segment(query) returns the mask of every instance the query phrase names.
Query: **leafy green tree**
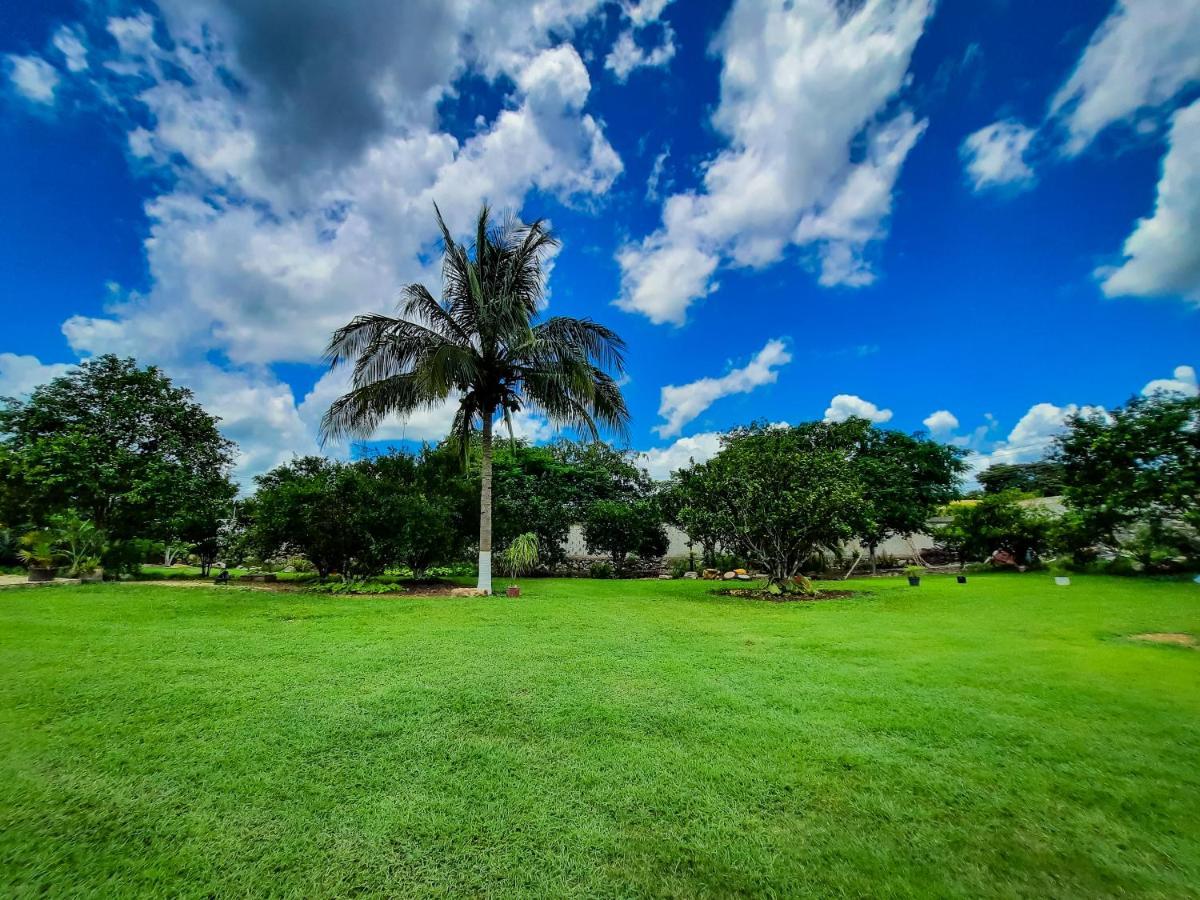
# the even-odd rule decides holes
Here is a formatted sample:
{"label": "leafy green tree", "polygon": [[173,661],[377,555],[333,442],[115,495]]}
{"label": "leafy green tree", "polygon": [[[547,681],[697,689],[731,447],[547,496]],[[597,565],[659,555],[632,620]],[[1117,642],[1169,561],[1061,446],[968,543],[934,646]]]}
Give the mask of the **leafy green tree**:
{"label": "leafy green tree", "polygon": [[35,389],[28,401],[6,400],[0,410],[0,465],[3,469],[8,517],[43,525],[50,515],[73,510],[117,541],[137,537],[169,538],[179,518],[189,516],[192,507],[229,494],[233,444],[219,433],[216,420],[196,403],[190,391],[177,387],[155,367],[140,368],[134,360],[107,355],[82,363],[78,368]]}
{"label": "leafy green tree", "polygon": [[861,503],[863,484],[844,447],[829,438],[830,430],[811,427],[789,428],[757,423],[724,436],[720,452],[709,462],[693,467],[696,488],[690,495],[690,504],[679,510],[679,517],[690,534],[690,522],[704,522],[699,527],[712,529],[721,545],[766,571],[770,590],[774,592],[812,592],[811,584],[802,576],[802,567],[817,551],[837,548],[862,526]]}
{"label": "leafy green tree", "polygon": [[1151,529],[1150,542],[1164,537],[1174,520],[1200,530],[1200,398],[1160,393],[1148,398],[1136,398],[1106,415],[1076,416],[1058,442],[1056,457],[1063,467],[1064,494],[1069,505],[1079,514],[1088,533],[1096,540],[1115,545],[1118,532],[1142,524]]}
{"label": "leafy green tree", "polygon": [[995,464],[978,474],[977,479],[986,493],[998,493],[1009,490],[1017,490],[1034,496],[1060,496],[1063,491],[1063,465],[1055,460],[1040,460],[1032,463]]}
{"label": "leafy green tree", "polygon": [[431,567],[461,560],[472,535],[471,518],[476,511],[473,485],[467,481],[452,454],[426,446],[418,455],[394,453],[372,457],[354,464],[371,484],[374,508],[367,526],[388,561],[407,565],[419,578]]}
{"label": "leafy green tree", "polygon": [[326,353],[332,368],[353,362],[352,390],[334,403],[321,422],[325,437],[369,436],[388,415],[405,417],[455,397],[459,403],[452,432],[465,452],[475,428],[480,430],[479,589],[491,593],[493,482],[493,425],[498,415],[511,425],[512,415],[527,408],[542,412],[555,424],[574,427],[598,439],[600,425],[624,432],[629,416],[620,388],[609,372],[622,373],[624,344],[614,332],[590,320],[555,316],[535,325],[544,293],[544,256],[558,243],[542,220],[525,226],[511,219],[496,225],[486,205],[479,213],[472,245],[456,243],[435,207],[443,239],[442,298],[440,302],[421,284],[408,285],[397,317],[378,314],[360,315],[333,334]]}
{"label": "leafy green tree", "polygon": [[371,479],[357,466],[310,456],[297,459],[256,478],[258,487],[253,504],[252,544],[263,557],[297,551],[312,562],[322,580],[335,572],[348,579],[380,574],[392,560],[392,546],[380,539],[378,497]]}
{"label": "leafy green tree", "polygon": [[[671,481],[660,491],[660,503],[666,521],[685,532],[689,539],[689,546],[700,544],[702,562],[708,566],[714,563],[720,535],[720,515],[716,505],[706,502],[705,494],[709,487],[703,476],[705,471],[703,467],[694,464],[673,473]],[[694,565],[694,560],[689,559],[689,565]]]}
{"label": "leafy green tree", "polygon": [[956,497],[961,474],[965,469],[962,450],[919,437],[892,430],[878,429],[865,420],[851,419],[833,426],[815,423],[831,429],[831,439],[844,444],[863,487],[862,521],[856,535],[869,554],[872,573],[876,572],[876,554],[878,547],[892,535],[908,536],[928,531],[927,523],[936,510]]}
{"label": "leafy green tree", "polygon": [[997,551],[1008,552],[1021,566],[1033,561],[1051,548],[1056,518],[1038,509],[1021,503],[1029,496],[1012,490],[994,494],[987,494],[981,499],[954,504],[950,508],[951,522],[935,531],[935,535],[943,546],[956,550],[964,559],[987,560]]}
{"label": "leafy green tree", "polygon": [[618,577],[624,575],[630,556],[643,560],[660,559],[667,551],[668,539],[659,505],[651,498],[630,501],[612,500],[596,500],[589,505],[584,513],[583,530],[589,552],[602,552],[609,555],[614,570]]}

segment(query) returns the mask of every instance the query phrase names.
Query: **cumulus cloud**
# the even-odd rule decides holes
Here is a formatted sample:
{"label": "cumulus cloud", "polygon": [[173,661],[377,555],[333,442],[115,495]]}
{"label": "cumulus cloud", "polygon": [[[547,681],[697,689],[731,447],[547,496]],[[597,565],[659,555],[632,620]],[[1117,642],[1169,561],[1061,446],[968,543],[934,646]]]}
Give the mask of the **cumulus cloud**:
{"label": "cumulus cloud", "polygon": [[1195,50],[1200,41],[1200,3],[1189,0],[1168,3],[1161,0],[1119,0],[1108,17],[1096,31],[1071,75],[1051,99],[1050,114],[1062,120],[1068,136],[1063,152],[1074,156],[1086,148],[1097,135],[1111,124],[1134,119],[1137,115],[1168,103],[1184,88],[1200,78],[1200,54]]}
{"label": "cumulus cloud", "polygon": [[1142,395],[1148,397],[1158,393],[1179,394],[1192,397],[1200,395],[1200,386],[1198,386],[1196,370],[1191,366],[1181,365],[1174,369],[1172,378],[1160,379],[1153,380],[1146,384],[1142,390]]}
{"label": "cumulus cloud", "polygon": [[10,81],[14,89],[22,96],[33,103],[50,105],[54,103],[55,93],[60,81],[59,73],[55,68],[39,56],[10,54],[5,57]]}
{"label": "cumulus cloud", "polygon": [[44,364],[34,355],[20,355],[8,352],[0,353],[0,397],[24,398],[30,394],[34,388],[64,374],[74,367],[69,364],[56,363]]}
{"label": "cumulus cloud", "polygon": [[1044,401],[1031,407],[1017,423],[1006,438],[995,445],[988,454],[974,454],[968,461],[975,473],[997,463],[1020,463],[1034,461],[1043,457],[1051,447],[1055,438],[1065,431],[1069,420],[1076,415],[1087,417],[1107,414],[1103,407],[1068,404],[1062,407]]}
{"label": "cumulus cloud", "polygon": [[[579,53],[565,38],[600,6],[600,0],[540,0],[519,9],[500,0],[423,0],[402,4],[371,0],[333,16],[325,2],[298,0],[281,16],[277,0],[163,0],[158,17],[145,12],[108,19],[106,39],[89,41],[82,28],[63,29],[53,41],[68,66],[83,64],[97,96],[129,113],[128,153],[137,171],[153,171],[164,190],[146,202],[148,288],[114,295],[101,315],[71,317],[62,329],[79,355],[116,352],[159,364],[198,392],[222,405],[226,431],[246,446],[238,468],[243,477],[292,453],[313,452],[319,416],[338,393],[328,375],[302,400],[271,371],[275,362],[317,363],[330,330],[361,311],[391,311],[400,286],[416,280],[437,288],[435,200],[454,232],[466,232],[481,201],[518,210],[532,191],[572,202],[605,194],[624,167],[587,106],[592,84]],[[502,109],[464,140],[438,129],[437,106],[467,70],[511,87]],[[447,432],[453,410],[447,405],[402,423],[384,423],[381,439],[439,439]],[[523,435],[538,439],[547,432],[544,420],[530,414],[515,422]]]}
{"label": "cumulus cloud", "polygon": [[932,413],[922,421],[928,430],[935,434],[946,434],[955,431],[959,426],[959,421],[949,410],[939,410]]}
{"label": "cumulus cloud", "polygon": [[1179,296],[1200,306],[1200,99],[1175,114],[1170,134],[1169,148],[1164,159],[1153,214],[1139,221],[1123,245],[1124,260],[1117,268],[1102,268],[1096,272],[1106,296]]}
{"label": "cumulus cloud", "polygon": [[668,446],[641,451],[637,455],[637,462],[646,469],[652,477],[658,480],[668,479],[674,471],[686,467],[692,462],[702,463],[712,458],[720,449],[721,432],[704,432],[689,436],[679,438]]}
{"label": "cumulus cloud", "polygon": [[877,424],[885,423],[893,418],[893,412],[889,409],[881,409],[874,404],[855,395],[839,394],[832,398],[830,405],[824,412],[824,422],[843,422],[850,418],[862,418]]}
{"label": "cumulus cloud", "polygon": [[790,245],[810,248],[820,268],[821,284],[857,286],[875,278],[865,254],[870,244],[884,236],[894,185],[904,160],[926,127],[908,109],[892,110],[893,102],[905,84],[910,56],[931,11],[929,0],[868,0],[852,5],[825,0],[737,0],[713,45],[722,58],[721,98],[711,120],[728,145],[706,164],[701,189],[672,195],[664,201],[661,227],[640,241],[627,244],[616,255],[623,274],[617,306],[660,323],[683,324],[689,305],[717,289],[713,276],[720,264],[759,268],[778,262]]}
{"label": "cumulus cloud", "polygon": [[984,127],[968,136],[964,141],[960,152],[973,188],[977,192],[988,188],[1003,186],[1027,187],[1033,184],[1034,172],[1025,160],[1025,155],[1036,133],[1035,129],[1013,120],[1003,120]]}
{"label": "cumulus cloud", "polygon": [[667,385],[662,388],[658,413],[665,420],[664,424],[655,427],[655,431],[664,438],[679,434],[684,425],[696,418],[718,400],[726,396],[750,392],[760,386],[775,383],[778,377],[778,369],[793,359],[783,340],[774,339],[769,341],[746,366],[734,369],[719,378],[708,377],[683,385]]}

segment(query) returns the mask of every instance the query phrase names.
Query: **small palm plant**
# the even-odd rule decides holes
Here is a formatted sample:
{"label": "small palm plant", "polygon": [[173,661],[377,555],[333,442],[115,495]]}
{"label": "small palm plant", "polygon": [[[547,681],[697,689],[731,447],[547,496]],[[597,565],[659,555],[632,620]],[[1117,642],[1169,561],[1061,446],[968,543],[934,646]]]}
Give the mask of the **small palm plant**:
{"label": "small palm plant", "polygon": [[104,532],[92,522],[82,518],[74,511],[54,516],[50,520],[57,555],[66,563],[68,576],[73,578],[89,575],[95,571],[99,565],[101,556],[105,551],[107,544]]}
{"label": "small palm plant", "polygon": [[54,548],[54,534],[44,529],[26,533],[21,539],[22,548],[18,553],[19,559],[29,568],[29,581],[48,581],[53,579],[57,555]]}
{"label": "small palm plant", "polygon": [[539,545],[537,535],[531,532],[527,532],[516,536],[504,551],[501,560],[502,565],[507,574],[512,578],[514,583],[507,588],[507,595],[514,597],[520,595],[520,589],[516,581],[519,576],[531,571],[538,561],[539,557]]}

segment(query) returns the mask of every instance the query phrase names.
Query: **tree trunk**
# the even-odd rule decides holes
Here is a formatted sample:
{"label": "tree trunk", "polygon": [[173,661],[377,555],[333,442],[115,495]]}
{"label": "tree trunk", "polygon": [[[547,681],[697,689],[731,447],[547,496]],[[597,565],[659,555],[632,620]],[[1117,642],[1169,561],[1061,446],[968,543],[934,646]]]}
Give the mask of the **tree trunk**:
{"label": "tree trunk", "polygon": [[869,545],[869,549],[871,572],[873,576],[877,574],[876,545],[873,544]]}
{"label": "tree trunk", "polygon": [[493,411],[487,408],[484,412],[483,418],[481,448],[481,490],[478,580],[477,585],[478,589],[486,594],[492,594],[491,564],[492,546],[492,423]]}

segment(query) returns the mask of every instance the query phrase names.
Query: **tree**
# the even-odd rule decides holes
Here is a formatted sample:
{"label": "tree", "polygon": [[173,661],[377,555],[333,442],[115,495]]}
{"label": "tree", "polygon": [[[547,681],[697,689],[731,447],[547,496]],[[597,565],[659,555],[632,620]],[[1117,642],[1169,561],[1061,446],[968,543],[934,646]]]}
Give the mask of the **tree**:
{"label": "tree", "polygon": [[1056,460],[1040,460],[1029,463],[1006,464],[1002,463],[994,464],[977,475],[977,479],[983,487],[985,493],[998,493],[1008,490],[1016,490],[1036,496],[1060,496],[1063,491],[1063,466]]}
{"label": "tree", "polygon": [[407,286],[396,317],[379,314],[360,315],[334,333],[326,351],[332,369],[353,361],[352,389],[334,403],[321,422],[323,437],[368,436],[387,415],[405,417],[456,397],[458,406],[452,431],[464,454],[476,427],[480,432],[479,589],[491,593],[493,427],[498,414],[511,428],[512,416],[526,408],[542,412],[553,423],[579,429],[598,439],[598,424],[624,432],[629,416],[620,388],[608,370],[622,374],[624,344],[613,331],[588,319],[553,317],[535,325],[544,292],[543,258],[558,242],[541,219],[525,226],[511,219],[496,225],[485,205],[478,214],[473,245],[455,242],[435,206],[443,241],[442,298],[440,302],[420,283]]}
{"label": "tree", "polygon": [[658,559],[664,555],[668,547],[668,537],[662,522],[662,513],[658,504],[651,499],[641,499],[633,501],[596,500],[586,509],[584,519],[584,535],[589,552],[603,552],[609,554],[615,574],[619,577],[624,574],[630,555],[642,560]]}
{"label": "tree", "polygon": [[1096,540],[1115,545],[1118,532],[1140,523],[1151,530],[1150,538],[1167,536],[1173,520],[1200,530],[1200,398],[1160,393],[1147,398],[1137,398],[1105,415],[1075,416],[1057,444],[1056,459],[1063,466],[1064,495],[1071,508],[1077,511],[1087,532]]}
{"label": "tree", "polygon": [[687,529],[693,520],[712,530],[724,548],[732,550],[767,572],[769,590],[776,592],[811,592],[811,585],[802,575],[802,567],[817,550],[837,548],[860,528],[862,484],[845,448],[828,439],[828,429],[756,424],[724,436],[720,452],[708,462],[693,467],[696,481],[689,504],[678,512]]}
{"label": "tree", "polygon": [[42,525],[50,515],[73,510],[117,541],[138,537],[171,538],[175,521],[188,515],[192,506],[229,494],[232,488],[228,478],[234,445],[219,434],[217,420],[196,404],[190,391],[176,387],[155,367],[139,368],[134,360],[107,355],[82,363],[78,368],[35,389],[27,402],[8,399],[0,410],[0,462],[4,469],[7,516]]}
{"label": "tree", "polygon": [[1004,551],[1012,555],[1019,565],[1025,565],[1046,552],[1055,533],[1055,519],[1041,510],[1022,504],[1029,496],[1011,490],[994,494],[987,494],[981,499],[953,504],[950,508],[951,522],[934,532],[941,544],[960,553],[963,559],[987,560],[995,551]]}
{"label": "tree", "polygon": [[938,508],[955,498],[960,476],[965,469],[962,450],[919,437],[892,430],[877,429],[864,419],[851,419],[833,426],[819,423],[807,427],[823,426],[831,429],[831,439],[844,443],[863,487],[862,523],[856,535],[869,552],[872,573],[876,572],[876,550],[891,535],[908,536],[926,531],[928,520]]}
{"label": "tree", "polygon": [[297,459],[256,478],[258,486],[253,505],[252,543],[264,557],[283,552],[299,552],[312,562],[322,580],[335,572],[346,578],[365,577],[381,573],[390,561],[391,547],[378,539],[381,530],[377,525],[381,507],[374,486],[357,466],[310,456]]}
{"label": "tree", "polygon": [[470,519],[475,512],[472,491],[457,462],[447,451],[424,446],[418,455],[392,453],[371,457],[354,464],[370,484],[373,510],[366,526],[388,560],[406,565],[416,577],[421,577],[431,567],[461,560],[471,536]]}

